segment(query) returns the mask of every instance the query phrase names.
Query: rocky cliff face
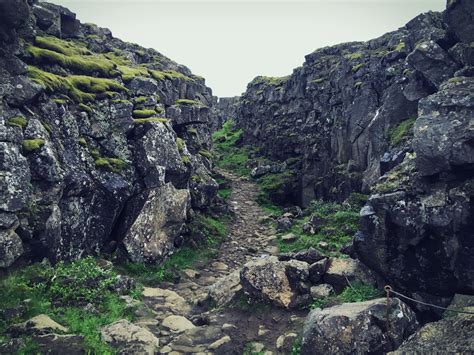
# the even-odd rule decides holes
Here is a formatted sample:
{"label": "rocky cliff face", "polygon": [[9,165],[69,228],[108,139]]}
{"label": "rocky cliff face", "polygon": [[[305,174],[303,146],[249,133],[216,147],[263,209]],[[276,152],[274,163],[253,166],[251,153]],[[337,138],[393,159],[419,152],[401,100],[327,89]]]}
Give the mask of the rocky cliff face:
{"label": "rocky cliff face", "polygon": [[212,111],[213,118],[212,122],[214,131],[221,128],[223,123],[227,120],[233,118],[237,117],[237,111],[240,97],[237,96],[233,97],[224,97],[216,98],[213,107],[213,113]]}
{"label": "rocky cliff face", "polygon": [[371,41],[348,43],[320,49],[308,55],[302,67],[296,68],[290,76],[281,78],[256,77],[249,85],[239,104],[238,125],[243,128],[245,143],[256,147],[259,154],[277,161],[286,161],[292,177],[289,201],[305,205],[314,198],[343,201],[354,191],[373,195],[361,213],[362,229],[356,237],[355,246],[362,261],[379,272],[396,288],[443,297],[458,292],[474,292],[473,194],[473,132],[474,118],[473,103],[474,65],[473,30],[474,4],[467,0],[449,1],[445,13],[430,12],[420,15],[401,28]]}
{"label": "rocky cliff face", "polygon": [[114,38],[109,30],[90,24],[81,24],[70,10],[52,4],[21,0],[9,0],[0,2],[0,268],[8,267],[21,257],[41,258],[46,256],[52,260],[64,260],[118,249],[136,262],[159,262],[181,243],[182,230],[191,209],[204,209],[215,196],[217,185],[209,175],[210,123],[211,91],[201,78],[152,49],[147,49]]}

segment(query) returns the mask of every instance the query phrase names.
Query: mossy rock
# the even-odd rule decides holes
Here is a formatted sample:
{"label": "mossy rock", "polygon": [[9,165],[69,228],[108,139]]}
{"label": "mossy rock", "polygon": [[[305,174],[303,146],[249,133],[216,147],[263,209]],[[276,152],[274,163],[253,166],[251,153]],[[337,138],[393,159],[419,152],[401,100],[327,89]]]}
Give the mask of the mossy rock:
{"label": "mossy rock", "polygon": [[397,145],[401,142],[407,137],[411,135],[412,135],[413,129],[416,120],[416,116],[415,118],[409,118],[401,122],[395,127],[390,130],[389,135],[391,145]]}
{"label": "mossy rock", "polygon": [[183,139],[178,137],[177,139],[176,137],[176,144],[178,148],[178,151],[181,152],[184,150],[185,144]]}
{"label": "mossy rock", "polygon": [[117,173],[123,170],[127,165],[127,164],[124,160],[117,158],[104,157],[100,157],[95,160],[95,165],[100,168],[104,168],[109,171]]}
{"label": "mossy rock", "polygon": [[178,99],[177,101],[176,99],[176,104],[180,105],[191,106],[203,106],[203,105],[200,101],[187,99]]}
{"label": "mossy rock", "polygon": [[23,149],[27,152],[31,152],[39,149],[45,144],[45,140],[40,138],[35,138],[37,139],[27,139],[22,142]]}
{"label": "mossy rock", "polygon": [[21,116],[16,116],[11,118],[7,121],[7,125],[19,127],[23,129],[26,127],[27,123],[27,121],[25,117]]}
{"label": "mossy rock", "polygon": [[145,109],[141,110],[133,110],[132,115],[135,118],[148,118],[156,114],[156,111],[154,110]]}

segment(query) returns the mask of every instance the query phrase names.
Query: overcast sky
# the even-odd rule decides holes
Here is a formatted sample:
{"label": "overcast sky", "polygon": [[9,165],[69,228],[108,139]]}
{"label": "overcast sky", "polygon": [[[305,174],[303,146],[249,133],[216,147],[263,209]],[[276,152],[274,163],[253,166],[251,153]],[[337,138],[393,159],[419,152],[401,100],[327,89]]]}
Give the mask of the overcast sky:
{"label": "overcast sky", "polygon": [[431,10],[442,11],[447,0],[258,0],[59,0],[48,0],[69,8],[76,13],[81,22],[92,22],[112,30],[113,35],[126,41],[137,43],[145,47],[152,47],[174,60],[189,67],[194,73],[203,76],[215,95],[222,97],[240,95],[245,89],[248,82],[258,75],[281,76],[290,74],[294,68],[302,64],[306,55],[318,48],[343,42],[371,39],[398,28],[420,13]]}

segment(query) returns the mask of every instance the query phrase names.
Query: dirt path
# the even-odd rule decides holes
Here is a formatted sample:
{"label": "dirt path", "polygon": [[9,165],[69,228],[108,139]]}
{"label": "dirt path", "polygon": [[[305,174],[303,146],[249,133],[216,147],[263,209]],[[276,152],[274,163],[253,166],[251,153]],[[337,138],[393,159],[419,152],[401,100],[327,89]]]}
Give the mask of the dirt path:
{"label": "dirt path", "polygon": [[266,255],[278,253],[274,227],[260,222],[268,215],[255,201],[258,190],[256,184],[246,179],[227,172],[219,172],[229,180],[232,190],[228,203],[234,214],[234,219],[229,226],[229,236],[222,245],[216,258],[193,270],[184,270],[183,275],[179,282],[162,285],[162,288],[145,288],[144,293],[146,305],[149,309],[138,322],[152,330],[160,340],[161,353],[179,354],[210,353],[222,354],[263,353],[276,353],[276,341],[279,336],[299,328],[304,315],[293,314],[264,305],[249,305],[243,295],[231,305],[221,306],[209,302],[209,287],[225,294],[228,286],[237,280],[239,268],[246,262]]}

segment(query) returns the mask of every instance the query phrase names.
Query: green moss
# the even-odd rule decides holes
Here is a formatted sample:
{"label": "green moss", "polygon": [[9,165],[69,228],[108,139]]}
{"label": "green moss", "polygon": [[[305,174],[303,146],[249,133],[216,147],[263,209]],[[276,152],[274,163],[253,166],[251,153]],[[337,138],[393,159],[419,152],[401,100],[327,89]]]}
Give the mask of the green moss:
{"label": "green moss", "polygon": [[49,50],[69,56],[78,55],[90,55],[91,53],[86,47],[80,46],[76,43],[69,41],[62,40],[56,37],[43,37],[39,36],[35,38],[35,43],[38,47]]}
{"label": "green moss", "polygon": [[52,99],[52,101],[59,105],[62,105],[66,103],[67,101],[68,103],[68,100],[63,98],[56,98]]}
{"label": "green moss", "polygon": [[111,61],[99,55],[91,55],[87,56],[77,55],[66,55],[50,50],[30,45],[27,47],[27,51],[32,57],[35,63],[40,64],[57,64],[64,68],[77,72],[85,74],[90,74],[99,73],[104,76],[112,76],[116,65]]}
{"label": "green moss", "polygon": [[176,144],[178,148],[178,151],[181,152],[184,150],[185,145],[184,140],[178,137],[177,139],[176,137]]}
{"label": "green moss", "polygon": [[23,148],[26,152],[29,152],[34,151],[39,149],[45,144],[45,140],[43,139],[38,138],[34,139],[29,139],[23,140],[22,144]]}
{"label": "green moss", "polygon": [[168,122],[168,120],[167,118],[159,117],[149,117],[151,118],[135,119],[134,118],[134,123],[137,124],[142,124],[154,122],[159,122],[164,123]]}
{"label": "green moss", "polygon": [[410,118],[405,120],[401,122],[395,127],[390,130],[389,134],[390,142],[393,146],[398,144],[408,136],[412,134],[414,124],[416,120],[416,116],[415,118]]}
{"label": "green moss", "polygon": [[148,99],[148,97],[144,96],[139,96],[141,97],[137,97],[133,99],[133,102],[136,104],[140,104],[145,103]]}
{"label": "green moss", "polygon": [[180,105],[184,105],[189,106],[198,105],[203,106],[203,105],[200,101],[185,99],[178,99],[177,101],[176,99],[176,104]]}
{"label": "green moss", "polygon": [[19,127],[23,129],[26,127],[27,123],[27,121],[25,117],[21,116],[16,116],[11,118],[7,121],[7,125],[11,126],[15,126]]}
{"label": "green moss", "polygon": [[199,150],[199,152],[198,152],[200,155],[205,157],[209,159],[212,159],[212,153],[207,150]]}
{"label": "green moss", "polygon": [[392,50],[400,52],[401,51],[405,50],[406,46],[406,43],[403,41],[402,41]]}
{"label": "green moss", "polygon": [[182,158],[181,159],[183,163],[187,165],[188,164],[190,164],[191,160],[190,162],[190,157],[188,155],[184,155],[180,157]]}
{"label": "green moss", "polygon": [[346,59],[353,60],[359,59],[363,57],[363,53],[361,52],[353,52],[355,53],[348,54],[344,56]]}
{"label": "green moss", "polygon": [[194,135],[198,135],[197,129],[195,128],[188,128],[187,131],[187,133]]}
{"label": "green moss", "polygon": [[81,137],[82,138],[79,138],[78,142],[81,146],[86,147],[87,147],[87,140],[86,142],[85,138]]}
{"label": "green moss", "polygon": [[142,110],[133,110],[132,115],[135,118],[148,118],[156,114],[155,110],[144,109]]}
{"label": "green moss", "polygon": [[89,114],[93,112],[92,111],[91,107],[82,103],[80,103],[79,106],[79,108],[81,111],[89,113]]}
{"label": "green moss", "polygon": [[143,67],[134,67],[122,65],[119,65],[117,68],[121,74],[123,82],[129,82],[133,79],[138,76],[145,76],[145,77],[149,76],[149,73],[147,69]]}
{"label": "green moss", "polygon": [[117,48],[117,52],[109,52],[104,54],[104,57],[115,63],[118,66],[128,66],[132,65],[131,61],[129,59],[122,55],[117,54],[121,52]]}
{"label": "green moss", "polygon": [[294,176],[292,171],[285,171],[285,172],[273,174],[268,174],[261,177],[257,179],[257,183],[261,190],[257,198],[258,203],[264,206],[268,206],[272,204],[271,200],[272,201],[277,201],[284,200],[285,190],[293,180]]}
{"label": "green moss", "polygon": [[96,167],[103,168],[112,172],[118,173],[124,169],[127,165],[127,164],[124,160],[116,158],[104,157],[98,157],[95,161],[95,163]]}
{"label": "green moss", "polygon": [[73,75],[64,77],[47,72],[33,66],[28,66],[28,74],[31,79],[45,87],[46,90],[50,93],[62,93],[66,94],[79,103],[86,101],[92,101],[96,98],[97,94],[101,94],[112,91],[126,91],[126,89],[119,83],[115,80],[78,75]]}
{"label": "green moss", "polygon": [[359,71],[360,69],[366,65],[366,63],[361,63],[359,64],[358,64],[352,67],[352,69],[351,69],[353,73],[355,73]]}
{"label": "green moss", "polygon": [[190,77],[178,72],[171,70],[163,71],[153,70],[149,69],[149,72],[152,77],[156,80],[160,81],[165,80],[172,80],[179,79],[187,81],[192,81],[194,80]]}

